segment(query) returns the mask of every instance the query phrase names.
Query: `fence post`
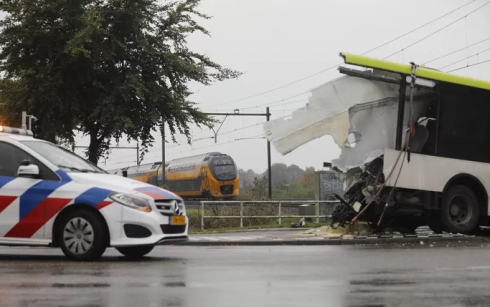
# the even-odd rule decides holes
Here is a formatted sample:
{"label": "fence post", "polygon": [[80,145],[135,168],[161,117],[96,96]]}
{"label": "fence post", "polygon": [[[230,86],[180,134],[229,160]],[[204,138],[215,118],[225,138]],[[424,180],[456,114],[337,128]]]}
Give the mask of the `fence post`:
{"label": "fence post", "polygon": [[244,202],[240,203],[240,228],[243,228],[243,203]]}
{"label": "fence post", "polygon": [[201,230],[204,230],[204,202],[201,201]]}
{"label": "fence post", "polygon": [[278,224],[281,225],[282,223],[282,206],[281,202],[279,202],[278,215],[279,213]]}
{"label": "fence post", "polygon": [[316,223],[320,223],[320,217],[319,219],[320,213],[320,204],[318,201],[315,206],[315,207]]}

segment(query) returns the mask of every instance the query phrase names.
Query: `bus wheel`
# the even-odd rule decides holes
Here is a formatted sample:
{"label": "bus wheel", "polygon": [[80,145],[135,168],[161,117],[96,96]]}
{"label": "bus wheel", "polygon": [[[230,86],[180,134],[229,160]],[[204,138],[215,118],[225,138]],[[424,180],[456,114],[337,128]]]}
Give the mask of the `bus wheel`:
{"label": "bus wheel", "polygon": [[450,188],[443,197],[443,202],[441,210],[441,220],[444,227],[449,233],[455,233],[470,234],[477,228],[479,219],[479,205],[478,200],[474,192],[468,187],[461,185],[457,185]]}

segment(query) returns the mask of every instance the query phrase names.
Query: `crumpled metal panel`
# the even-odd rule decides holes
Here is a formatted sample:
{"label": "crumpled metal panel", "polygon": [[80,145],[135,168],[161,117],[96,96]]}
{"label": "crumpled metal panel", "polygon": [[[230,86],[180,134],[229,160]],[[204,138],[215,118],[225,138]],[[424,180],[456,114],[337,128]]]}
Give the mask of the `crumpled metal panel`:
{"label": "crumpled metal panel", "polygon": [[[335,166],[344,172],[355,167],[358,167],[380,156],[385,148],[394,149],[395,145],[399,89],[398,85],[356,77],[344,76],[312,90],[312,95],[307,106],[294,112],[290,119],[281,119],[270,121],[264,125],[265,134],[279,152],[284,155],[313,140],[330,134],[336,143],[342,149],[341,158],[332,161]],[[413,117],[415,121],[426,111],[428,105],[427,100],[416,96],[413,105]],[[353,148],[344,147],[348,136],[351,131],[356,131],[362,135],[362,140]],[[408,128],[410,104],[407,100],[404,125]],[[426,91],[419,91],[416,95],[424,94]],[[411,89],[407,89],[408,96]]]}
{"label": "crumpled metal panel", "polygon": [[282,155],[288,154],[295,149],[315,139],[327,135],[331,135],[339,146],[342,146],[347,137],[347,132],[349,128],[349,120],[348,111],[350,107],[362,103],[381,100],[387,97],[397,97],[398,93],[398,86],[382,82],[373,81],[355,77],[345,76],[334,80],[312,90],[310,99],[308,103],[305,107],[293,112],[291,119],[282,118],[268,122],[264,126],[265,135]]}
{"label": "crumpled metal panel", "polygon": [[[358,132],[363,138],[351,148],[347,147],[342,147],[340,158],[332,161],[332,165],[345,172],[350,169],[362,166],[372,161],[382,155],[385,148],[395,149],[396,133],[398,109],[398,97],[394,98],[387,98],[380,101],[361,104],[353,107],[349,110],[350,120],[350,125],[349,132]],[[426,112],[428,105],[427,99],[415,97],[413,103],[413,120],[417,120]],[[405,103],[404,131],[408,128],[410,108],[410,103]],[[402,144],[405,144],[406,132],[402,139]]]}

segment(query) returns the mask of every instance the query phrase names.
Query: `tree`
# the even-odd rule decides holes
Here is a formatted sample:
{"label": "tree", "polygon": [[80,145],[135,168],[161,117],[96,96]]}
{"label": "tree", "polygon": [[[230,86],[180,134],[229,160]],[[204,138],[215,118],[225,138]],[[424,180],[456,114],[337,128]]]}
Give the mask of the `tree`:
{"label": "tree", "polygon": [[[200,0],[181,0],[170,2],[154,0],[14,0],[0,0],[0,8],[8,14],[0,24],[0,60],[9,86],[6,113],[14,115],[24,109],[39,118],[38,126],[42,137],[53,141],[58,138],[72,142],[77,130],[90,137],[88,157],[94,164],[108,148],[113,138],[117,141],[124,136],[131,140],[139,140],[145,150],[153,140],[151,132],[166,124],[173,135],[178,131],[190,137],[189,124],[212,125],[212,120],[197,109],[196,104],[187,100],[190,94],[188,84],[192,81],[205,85],[240,76],[239,72],[222,67],[204,55],[188,49],[186,39],[192,33],[210,34],[194,19],[210,17],[197,11]],[[10,121],[16,120],[10,116]]]}
{"label": "tree", "polygon": [[240,190],[245,192],[251,190],[253,187],[254,182],[255,178],[259,176],[259,175],[254,172],[254,171],[250,169],[246,171],[242,169],[239,169]]}
{"label": "tree", "polygon": [[301,175],[298,180],[298,185],[304,188],[312,187],[314,185],[315,177],[315,171],[314,167],[308,167]]}
{"label": "tree", "polygon": [[268,198],[268,180],[265,176],[261,178],[255,178],[254,180],[253,187],[251,191],[251,199],[254,200],[264,200]]}

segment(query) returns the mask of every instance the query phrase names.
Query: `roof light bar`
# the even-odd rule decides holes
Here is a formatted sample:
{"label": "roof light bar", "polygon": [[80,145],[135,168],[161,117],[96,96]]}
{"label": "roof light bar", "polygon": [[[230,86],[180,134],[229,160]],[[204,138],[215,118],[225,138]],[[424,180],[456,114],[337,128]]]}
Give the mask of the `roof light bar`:
{"label": "roof light bar", "polygon": [[10,134],[21,135],[29,136],[33,136],[33,135],[32,131],[28,130],[24,130],[24,129],[8,127],[4,126],[0,126],[0,133]]}

